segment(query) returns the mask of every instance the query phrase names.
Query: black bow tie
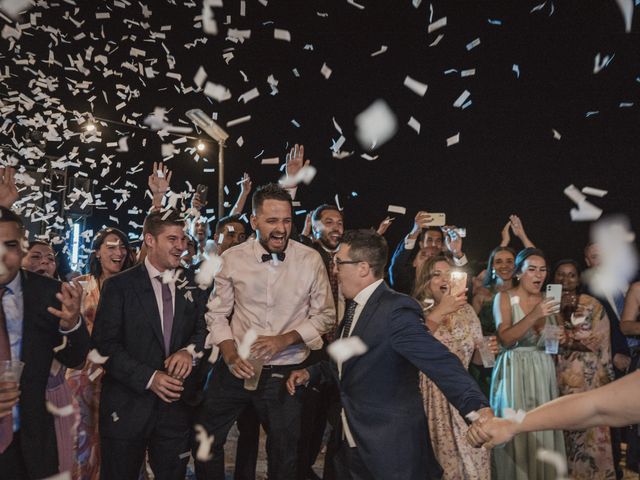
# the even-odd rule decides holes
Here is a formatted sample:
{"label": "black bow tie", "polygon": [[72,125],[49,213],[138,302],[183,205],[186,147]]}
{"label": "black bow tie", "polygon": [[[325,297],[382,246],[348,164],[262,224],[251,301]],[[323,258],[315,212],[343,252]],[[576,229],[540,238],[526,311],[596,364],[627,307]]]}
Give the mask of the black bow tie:
{"label": "black bow tie", "polygon": [[283,252],[277,252],[279,253],[263,254],[262,257],[262,262],[267,262],[273,259],[275,255],[279,261],[284,261],[285,257],[285,253]]}

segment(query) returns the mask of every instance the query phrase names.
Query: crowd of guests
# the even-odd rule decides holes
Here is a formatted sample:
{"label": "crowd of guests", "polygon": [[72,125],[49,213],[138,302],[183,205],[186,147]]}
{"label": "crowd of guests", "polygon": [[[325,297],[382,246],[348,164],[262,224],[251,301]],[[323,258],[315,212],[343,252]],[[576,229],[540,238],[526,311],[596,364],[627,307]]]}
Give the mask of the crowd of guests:
{"label": "crowd of guests", "polygon": [[[412,228],[393,251],[387,271],[387,246],[383,236],[391,222],[387,217],[377,229],[346,231],[343,213],[335,204],[315,207],[299,231],[291,215],[300,187],[269,184],[255,190],[248,223],[242,215],[253,185],[246,174],[231,214],[213,223],[201,214],[207,201],[196,194],[184,212],[163,205],[170,189],[171,171],[156,163],[148,181],[154,202],[144,223],[141,247],[133,248],[124,232],[109,226],[95,234],[85,275],[61,274],[63,256],[44,238],[25,243],[24,223],[10,207],[17,198],[11,169],[0,169],[0,232],[4,269],[0,276],[0,360],[21,360],[26,363],[20,384],[0,380],[0,477],[10,479],[36,479],[68,471],[72,479],[181,479],[192,456],[198,480],[225,479],[224,448],[228,432],[236,422],[239,432],[234,478],[241,480],[255,478],[260,426],[267,432],[268,477],[273,480],[319,478],[312,468],[322,447],[326,448],[323,478],[555,479],[555,467],[536,458],[539,448],[555,451],[567,460],[571,479],[620,479],[620,443],[627,443],[627,468],[638,471],[638,426],[615,428],[594,424],[575,431],[524,429],[504,434],[505,446],[492,450],[474,447],[467,437],[471,421],[480,433],[483,422],[514,410],[530,411],[558,397],[595,390],[636,369],[640,348],[640,281],[602,299],[590,293],[576,259],[563,259],[551,266],[544,254],[528,237],[519,217],[511,215],[484,269],[463,253],[463,232],[454,226],[435,227],[428,211],[417,212]],[[351,335],[361,337],[369,349],[360,359],[331,361],[326,346]],[[292,178],[305,165],[303,148],[296,145],[287,156],[287,175]],[[600,261],[598,244],[587,244],[583,255],[587,268],[596,268]],[[562,285],[561,300],[544,296],[548,283]],[[215,262],[219,268],[203,283],[200,273]],[[555,354],[544,347],[553,334],[560,347]],[[523,246],[518,252],[509,246],[512,233]],[[245,383],[258,374],[257,388],[251,391]],[[466,274],[466,286],[453,281],[459,272]]]}

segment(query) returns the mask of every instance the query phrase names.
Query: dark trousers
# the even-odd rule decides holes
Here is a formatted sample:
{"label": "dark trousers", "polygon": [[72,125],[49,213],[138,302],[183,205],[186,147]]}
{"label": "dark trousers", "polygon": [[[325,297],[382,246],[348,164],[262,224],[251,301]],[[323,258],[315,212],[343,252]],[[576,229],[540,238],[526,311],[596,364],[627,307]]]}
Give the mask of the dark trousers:
{"label": "dark trousers", "polygon": [[24,459],[20,445],[19,432],[15,432],[12,443],[7,448],[0,456],[0,477],[4,480],[29,480]]}
{"label": "dark trousers", "polygon": [[292,397],[286,390],[285,383],[290,371],[300,367],[296,365],[263,368],[257,391],[246,391],[243,380],[233,376],[221,359],[214,367],[208,389],[196,423],[203,425],[209,435],[215,436],[212,450],[213,458],[207,462],[196,461],[196,473],[198,480],[224,480],[224,446],[229,430],[240,414],[251,403],[267,433],[268,475],[270,480],[291,480],[296,478],[297,451],[300,434],[301,403],[298,392]]}
{"label": "dark trousers", "polygon": [[[640,446],[639,431],[640,425],[636,424],[625,428],[622,434],[622,441],[626,441],[627,445],[626,458],[626,464],[627,468],[637,473],[640,469]],[[627,373],[631,373],[639,369],[640,363],[640,348],[637,347],[631,350],[631,363]]]}
{"label": "dark trousers", "polygon": [[336,479],[339,480],[376,480],[363,461],[359,453],[359,449],[350,447],[346,441],[342,441],[334,461],[335,465]]}
{"label": "dark trousers", "polygon": [[150,426],[148,433],[140,438],[124,439],[101,436],[101,457],[100,476],[101,480],[138,480],[145,455],[148,450],[150,466],[157,480],[184,480],[186,473],[186,467],[190,456],[191,434],[191,425],[181,416],[177,419],[174,411],[165,402],[159,402],[153,425]]}
{"label": "dark trousers", "polygon": [[252,403],[242,411],[237,420],[237,426],[239,434],[236,451],[236,460],[235,465],[234,480],[255,480],[256,469],[259,445],[260,425],[260,421],[257,413]]}

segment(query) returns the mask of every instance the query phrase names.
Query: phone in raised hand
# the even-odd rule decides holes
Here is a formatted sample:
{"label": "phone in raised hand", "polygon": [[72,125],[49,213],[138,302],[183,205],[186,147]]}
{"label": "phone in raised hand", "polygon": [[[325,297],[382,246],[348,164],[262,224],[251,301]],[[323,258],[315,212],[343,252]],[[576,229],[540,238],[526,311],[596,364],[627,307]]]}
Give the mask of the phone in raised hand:
{"label": "phone in raised hand", "polygon": [[444,213],[429,213],[430,218],[432,219],[427,222],[426,223],[428,227],[435,226],[439,227],[447,225],[446,224],[446,214]]}
{"label": "phone in raised hand", "polygon": [[546,289],[545,299],[553,299],[554,302],[560,303],[562,298],[562,284],[547,284]]}
{"label": "phone in raised hand", "polygon": [[456,296],[465,291],[467,283],[467,272],[454,271],[450,273],[449,288],[451,295]]}

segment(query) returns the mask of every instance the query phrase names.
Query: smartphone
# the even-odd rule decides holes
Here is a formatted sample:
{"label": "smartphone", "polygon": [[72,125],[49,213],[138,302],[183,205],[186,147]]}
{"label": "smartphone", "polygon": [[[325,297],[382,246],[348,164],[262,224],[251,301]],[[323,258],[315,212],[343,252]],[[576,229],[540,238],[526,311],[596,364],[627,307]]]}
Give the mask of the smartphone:
{"label": "smartphone", "polygon": [[202,184],[198,184],[196,188],[196,194],[198,195],[200,202],[204,204],[207,200],[208,190],[208,186]]}
{"label": "smartphone", "polygon": [[436,226],[440,227],[446,225],[446,217],[445,213],[429,213],[429,215],[433,218],[426,224],[430,227],[431,226]]}
{"label": "smartphone", "polygon": [[461,293],[466,289],[467,283],[467,272],[454,271],[450,273],[449,288],[451,295],[456,296]]}
{"label": "smartphone", "polygon": [[546,287],[546,293],[545,298],[552,299],[556,302],[560,303],[562,296],[562,284],[548,284]]}

